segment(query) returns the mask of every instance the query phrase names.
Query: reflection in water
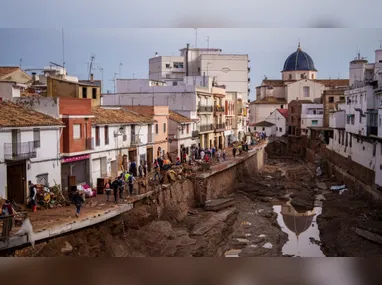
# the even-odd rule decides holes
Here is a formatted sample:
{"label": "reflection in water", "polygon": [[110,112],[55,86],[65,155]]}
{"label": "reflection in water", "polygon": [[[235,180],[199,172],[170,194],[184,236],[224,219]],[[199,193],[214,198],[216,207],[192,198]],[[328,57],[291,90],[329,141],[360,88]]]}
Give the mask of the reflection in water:
{"label": "reflection in water", "polygon": [[288,242],[283,246],[282,253],[285,255],[292,255],[302,257],[322,257],[326,256],[322,252],[319,245],[311,242],[310,238],[313,238],[319,242],[319,231],[316,222],[316,217],[321,214],[322,209],[316,206],[313,210],[302,213],[297,212],[289,203],[282,205],[277,205],[273,206],[273,210],[278,214],[277,221],[283,231],[288,234]]}

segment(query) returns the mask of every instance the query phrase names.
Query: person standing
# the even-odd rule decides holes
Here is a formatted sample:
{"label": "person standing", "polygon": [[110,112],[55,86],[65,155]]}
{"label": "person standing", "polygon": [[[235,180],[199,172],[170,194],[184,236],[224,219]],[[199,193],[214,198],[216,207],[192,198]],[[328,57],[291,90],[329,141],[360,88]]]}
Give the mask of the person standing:
{"label": "person standing", "polygon": [[226,159],[226,154],[225,150],[223,150],[222,157],[225,162]]}
{"label": "person standing", "polygon": [[124,178],[123,174],[121,174],[118,180],[119,184],[119,195],[120,199],[123,199],[124,186],[125,182],[124,184]]}
{"label": "person standing", "polygon": [[110,199],[112,189],[111,184],[112,184],[110,179],[109,181],[108,179],[108,181],[105,186],[105,190],[107,198],[106,202],[107,200],[107,203]]}
{"label": "person standing", "polygon": [[79,217],[82,205],[85,201],[84,197],[82,196],[85,195],[78,190],[77,190],[74,195],[73,198],[73,202],[76,207],[76,214],[75,214],[77,218]]}
{"label": "person standing", "polygon": [[133,185],[134,181],[138,182],[137,181],[134,177],[133,175],[130,175],[128,180],[129,192],[132,197],[133,193],[133,189],[134,183]]}
{"label": "person standing", "polygon": [[[13,210],[12,205],[11,205],[9,200],[6,200],[2,207],[2,216],[10,216],[14,214]],[[9,219],[8,224],[8,231],[9,233],[12,229],[12,227],[13,219]],[[4,222],[5,224],[5,219]]]}
{"label": "person standing", "polygon": [[132,161],[130,165],[130,169],[129,170],[130,174],[134,174],[132,175],[137,176],[137,166],[135,161]]}
{"label": "person standing", "polygon": [[217,152],[217,161],[220,162],[221,154],[221,150],[220,148]]}
{"label": "person standing", "polygon": [[37,205],[36,200],[37,190],[34,184],[30,181],[28,181],[29,187],[29,194],[30,202],[32,207],[32,211],[35,212],[37,211]]}
{"label": "person standing", "polygon": [[141,160],[139,167],[138,168],[139,174],[139,178],[142,178],[143,176],[143,165],[142,167],[143,163]]}
{"label": "person standing", "polygon": [[114,197],[115,201],[113,202],[117,203],[118,201],[118,191],[120,183],[119,182],[118,177],[116,177],[114,181],[113,181],[111,186],[112,186]]}
{"label": "person standing", "polygon": [[145,179],[147,175],[147,163],[145,160],[143,169],[144,175]]}
{"label": "person standing", "polygon": [[232,151],[233,153],[233,157],[235,158],[237,150],[235,146]]}
{"label": "person standing", "polygon": [[200,154],[201,161],[202,160],[204,160],[205,153],[203,149]]}

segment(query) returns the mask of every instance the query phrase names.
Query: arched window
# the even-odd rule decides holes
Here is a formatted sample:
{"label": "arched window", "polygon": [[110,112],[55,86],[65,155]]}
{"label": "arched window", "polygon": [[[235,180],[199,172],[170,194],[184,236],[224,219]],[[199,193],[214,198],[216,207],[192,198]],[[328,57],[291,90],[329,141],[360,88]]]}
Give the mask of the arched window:
{"label": "arched window", "polygon": [[311,79],[314,79],[314,74],[312,74],[311,77]]}
{"label": "arched window", "polygon": [[310,97],[310,87],[306,86],[304,87],[303,88],[303,97]]}
{"label": "arched window", "polygon": [[292,77],[292,74],[289,74],[289,78],[291,81]]}

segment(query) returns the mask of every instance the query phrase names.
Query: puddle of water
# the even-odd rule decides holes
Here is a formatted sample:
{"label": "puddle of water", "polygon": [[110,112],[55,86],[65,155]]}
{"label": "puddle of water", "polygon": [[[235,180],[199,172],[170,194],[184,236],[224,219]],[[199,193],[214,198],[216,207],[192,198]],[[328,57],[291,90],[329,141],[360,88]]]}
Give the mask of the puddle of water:
{"label": "puddle of water", "polygon": [[317,241],[320,241],[319,234],[319,230],[316,224],[316,217],[322,213],[322,207],[314,207],[313,211],[308,211],[304,213],[299,213],[289,204],[285,204],[281,205],[273,205],[273,211],[278,214],[277,221],[283,231],[288,234],[288,240],[281,250],[284,255],[291,255],[299,257],[325,257],[318,244],[316,243],[312,243],[311,238]]}

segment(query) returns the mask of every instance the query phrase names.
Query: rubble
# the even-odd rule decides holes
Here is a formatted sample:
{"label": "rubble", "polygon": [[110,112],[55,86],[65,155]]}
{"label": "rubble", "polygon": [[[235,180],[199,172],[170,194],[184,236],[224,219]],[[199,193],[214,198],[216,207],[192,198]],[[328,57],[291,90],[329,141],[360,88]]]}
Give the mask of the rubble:
{"label": "rubble", "polygon": [[205,202],[204,209],[207,211],[219,211],[232,206],[236,203],[235,202],[233,198],[218,198],[220,199],[216,199],[210,200]]}
{"label": "rubble", "polygon": [[73,251],[73,249],[72,245],[68,242],[66,240],[65,245],[62,249],[61,247],[61,252],[64,253],[69,253]]}

